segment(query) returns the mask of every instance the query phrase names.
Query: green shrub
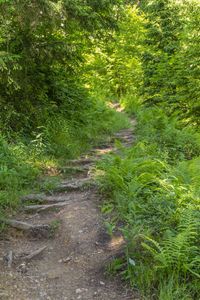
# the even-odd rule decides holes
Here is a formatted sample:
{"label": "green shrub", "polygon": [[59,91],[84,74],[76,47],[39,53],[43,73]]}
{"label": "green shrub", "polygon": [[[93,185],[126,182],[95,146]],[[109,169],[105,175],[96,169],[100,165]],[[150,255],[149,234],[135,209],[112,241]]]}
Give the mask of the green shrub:
{"label": "green shrub", "polygon": [[168,153],[168,159],[171,163],[177,160],[191,159],[193,157],[200,155],[200,135],[191,127],[183,127],[183,123],[181,123],[175,116],[168,117],[162,109],[157,107],[152,107],[154,108],[141,109],[137,116],[138,122],[136,129],[136,131],[138,134],[138,139],[146,140],[150,143],[157,143],[159,148]]}
{"label": "green shrub", "polygon": [[36,177],[47,168],[52,165],[55,167],[59,164],[58,160],[64,161],[67,158],[74,158],[80,156],[84,151],[89,150],[92,145],[98,144],[106,135],[111,134],[117,131],[121,128],[128,127],[130,122],[126,115],[116,112],[108,107],[103,102],[91,99],[91,105],[84,110],[80,111],[75,111],[71,119],[68,119],[65,112],[59,114],[55,113],[50,113],[42,126],[37,127],[31,134],[27,134],[20,132],[18,134],[11,132],[7,127],[7,137],[0,135],[0,159],[1,163],[0,168],[0,213],[3,213],[6,209],[15,207],[19,204],[18,197],[23,190],[31,187]]}
{"label": "green shrub", "polygon": [[[168,117],[161,108],[154,107],[146,109],[141,106],[137,114],[137,122],[136,129],[137,137],[135,146],[127,149],[119,145],[121,153],[105,156],[104,160],[96,165],[105,172],[100,177],[102,192],[107,195],[102,211],[107,214],[111,213],[111,219],[110,224],[113,230],[118,229],[122,231],[126,240],[125,251],[125,259],[120,272],[123,278],[129,280],[134,288],[139,289],[145,296],[154,295],[151,299],[181,299],[198,299],[200,288],[198,282],[200,275],[200,257],[199,248],[200,236],[199,173],[199,158],[200,150],[199,135],[190,127],[185,127],[176,117]],[[112,221],[114,208],[117,221]]]}

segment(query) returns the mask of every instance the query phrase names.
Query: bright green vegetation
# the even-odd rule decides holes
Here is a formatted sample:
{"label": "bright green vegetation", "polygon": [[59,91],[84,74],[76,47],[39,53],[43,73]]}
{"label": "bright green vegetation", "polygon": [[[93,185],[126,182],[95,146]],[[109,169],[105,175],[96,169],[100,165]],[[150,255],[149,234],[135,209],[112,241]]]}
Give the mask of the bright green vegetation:
{"label": "bright green vegetation", "polygon": [[[137,124],[136,129],[137,139],[134,147],[126,149],[121,148],[121,155],[116,154],[105,157],[104,161],[99,167],[106,172],[103,178],[101,178],[102,190],[110,200],[104,200],[103,212],[107,214],[112,213],[110,224],[106,224],[111,235],[113,230],[118,229],[123,232],[126,242],[126,259],[120,262],[122,278],[130,280],[132,286],[150,297],[149,299],[197,299],[200,292],[200,253],[199,249],[200,231],[200,186],[199,182],[200,178],[200,136],[190,129],[180,129],[180,124],[176,119],[172,120],[166,116],[162,110],[158,108],[141,109],[137,116]],[[113,209],[117,210],[113,219]]]}
{"label": "bright green vegetation", "polygon": [[[18,194],[29,187],[38,188],[35,179],[42,174],[54,173],[66,158],[78,157],[93,144],[97,144],[103,137],[129,125],[129,121],[125,115],[113,111],[105,105],[106,102],[119,100],[128,113],[136,117],[137,123],[135,130],[137,137],[134,147],[125,150],[118,142],[121,154],[107,155],[99,167],[106,172],[100,179],[106,200],[102,209],[112,220],[105,223],[111,235],[115,229],[120,229],[126,238],[125,257],[112,262],[107,268],[112,274],[118,272],[147,299],[174,300],[199,299],[200,291],[200,139],[200,70],[199,66],[200,56],[199,46],[200,2],[196,0],[136,0],[132,1],[114,0],[51,0],[20,1],[10,0],[1,0],[0,5],[0,184],[0,213],[4,213],[10,208],[14,209],[18,204]],[[54,184],[50,180],[46,187],[47,191]]]}
{"label": "bright green vegetation", "polygon": [[[129,280],[133,288],[138,290],[145,299],[176,300],[191,299],[199,299],[200,289],[200,166],[199,89],[199,60],[200,56],[198,48],[199,35],[200,5],[198,1],[181,1],[155,0],[151,1],[138,1],[138,9],[130,5],[126,7],[125,14],[120,23],[120,32],[116,34],[115,44],[111,43],[102,50],[104,55],[96,57],[102,60],[101,67],[107,67],[106,76],[112,78],[111,83],[107,89],[108,93],[119,94],[121,103],[129,113],[136,117],[137,123],[135,130],[136,140],[134,147],[125,149],[117,142],[121,154],[106,155],[103,162],[98,163],[98,168],[104,171],[104,175],[99,176],[104,200],[102,210],[106,216],[106,226],[111,236],[115,230],[120,230],[123,234],[126,241],[124,257],[112,261],[105,271],[113,274],[120,273],[123,279]],[[98,75],[104,81],[101,70]]]}
{"label": "bright green vegetation", "polygon": [[0,171],[0,214],[10,208],[15,209],[19,204],[19,194],[24,192],[28,188],[35,189],[39,189],[39,182],[34,180],[39,176],[54,175],[59,173],[59,166],[69,158],[77,157],[83,152],[90,149],[92,145],[96,145],[108,135],[117,131],[121,128],[129,126],[129,121],[127,117],[113,111],[100,103],[95,111],[87,111],[87,118],[83,124],[79,124],[79,127],[74,125],[73,122],[69,122],[63,118],[52,119],[48,119],[46,124],[41,128],[41,133],[35,133],[35,138],[24,136],[13,137],[10,139],[3,134],[0,139],[0,158],[1,162]]}
{"label": "bright green vegetation", "polygon": [[93,145],[97,144],[106,135],[111,134],[123,127],[129,126],[128,118],[115,112],[106,106],[105,102],[111,100],[107,97],[102,99],[98,92],[86,87],[86,77],[88,77],[86,68],[87,62],[84,56],[90,54],[93,42],[97,43],[110,33],[114,31],[117,25],[115,13],[119,10],[119,4],[117,0],[109,1],[90,1],[84,2],[79,0],[69,1],[24,1],[0,1],[0,153],[0,215],[11,208],[17,207],[19,203],[18,198],[19,193],[31,186],[38,190],[38,185],[34,179],[40,175],[54,173],[59,165],[68,158],[74,158],[79,156]]}

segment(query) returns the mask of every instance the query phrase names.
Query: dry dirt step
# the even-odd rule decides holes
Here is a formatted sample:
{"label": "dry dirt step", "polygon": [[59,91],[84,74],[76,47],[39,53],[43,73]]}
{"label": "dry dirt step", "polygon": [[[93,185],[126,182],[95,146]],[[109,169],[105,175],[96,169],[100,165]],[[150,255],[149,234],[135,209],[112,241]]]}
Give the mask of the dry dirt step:
{"label": "dry dirt step", "polygon": [[36,225],[24,222],[11,219],[0,218],[0,222],[4,223],[19,230],[23,230],[24,231],[30,236],[38,236],[47,237],[49,236],[49,232],[51,228],[51,226],[47,224],[36,224]]}
{"label": "dry dirt step", "polygon": [[[96,182],[95,184],[94,178],[90,175],[90,177],[87,177],[87,175],[83,178],[74,178],[70,180],[69,179],[65,179],[58,183],[54,184],[54,185],[51,189],[51,194],[58,192],[71,191],[76,191],[86,189],[91,189],[92,187],[96,187],[98,186]],[[41,189],[45,191],[47,190],[44,184],[40,184]],[[45,178],[40,179],[40,181],[45,183],[48,180]]]}
{"label": "dry dirt step", "polygon": [[132,132],[130,131],[128,132],[120,133],[116,134],[116,136],[112,138],[114,139],[119,138],[123,138],[124,139],[128,137],[133,137],[134,136]]}
{"label": "dry dirt step", "polygon": [[[70,200],[70,198],[62,195],[61,197],[57,196],[58,197],[52,196],[46,196],[43,194],[39,195],[35,195],[31,194],[33,195],[27,195],[22,197],[22,199],[34,200],[39,199],[46,201],[52,202],[56,202],[58,203],[47,204],[29,205],[25,205],[24,208],[25,211],[35,211],[40,212],[46,210],[48,210],[54,208],[60,208],[65,206],[69,204],[68,200]],[[64,191],[76,191],[78,190],[95,188],[98,186],[97,185],[92,178],[87,178],[86,176],[86,178],[75,180],[63,180],[62,182],[55,185],[54,188],[55,191],[63,192]]]}
{"label": "dry dirt step", "polygon": [[31,202],[45,202],[49,203],[60,202],[69,201],[71,197],[70,196],[70,195],[63,194],[61,195],[56,195],[48,196],[43,193],[41,194],[30,194],[24,195],[20,197],[21,202],[27,201],[27,200]]}
{"label": "dry dirt step", "polygon": [[65,206],[69,204],[66,202],[60,202],[56,203],[43,205],[28,205],[24,206],[24,210],[27,211],[34,211],[39,212],[47,210],[54,208],[60,208]]}
{"label": "dry dirt step", "polygon": [[95,159],[91,157],[87,158],[87,157],[85,158],[81,158],[73,160],[69,160],[68,159],[67,164],[72,165],[84,165],[91,164],[95,162]]}
{"label": "dry dirt step", "polygon": [[131,139],[132,140],[136,139],[134,138],[136,137],[132,135],[129,135],[125,136],[120,136],[114,140],[125,141],[127,141]]}
{"label": "dry dirt step", "polygon": [[112,143],[100,143],[98,146],[99,149],[103,149],[110,148],[110,147]]}
{"label": "dry dirt step", "polygon": [[72,165],[74,166],[67,165],[59,168],[60,171],[64,173],[66,172],[77,173],[81,172],[88,171],[92,168],[93,164],[92,162],[92,164],[78,165]]}
{"label": "dry dirt step", "polygon": [[134,140],[134,137],[133,136],[129,136],[127,137],[119,137],[114,140],[115,141],[113,142],[118,141],[122,143],[130,140]]}
{"label": "dry dirt step", "polygon": [[86,189],[96,188],[98,187],[97,183],[95,183],[94,179],[90,177],[88,179],[88,177],[86,178],[75,180],[74,179],[69,181],[70,180],[64,180],[60,183],[56,184],[54,188],[55,191],[72,191]]}

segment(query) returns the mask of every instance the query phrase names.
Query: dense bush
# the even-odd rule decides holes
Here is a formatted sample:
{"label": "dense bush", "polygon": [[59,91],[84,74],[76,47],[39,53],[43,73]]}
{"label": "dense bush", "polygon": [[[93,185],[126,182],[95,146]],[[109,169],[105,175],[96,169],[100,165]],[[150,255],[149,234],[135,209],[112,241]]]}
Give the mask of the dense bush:
{"label": "dense bush", "polygon": [[[200,238],[200,229],[199,220],[200,216],[199,203],[199,162],[200,148],[199,135],[193,129],[185,127],[177,118],[168,117],[161,108],[154,107],[146,109],[142,107],[138,109],[136,131],[137,139],[133,148],[124,149],[120,146],[122,153],[108,156],[98,166],[106,173],[99,178],[102,185],[102,190],[107,196],[102,210],[107,214],[112,212],[110,221],[109,230],[119,229],[123,232],[126,242],[125,251],[127,259],[120,261],[116,260],[114,269],[121,269],[120,273],[124,279],[129,279],[133,287],[141,291],[151,299],[198,299],[200,288],[199,282],[200,274],[199,244]],[[113,209],[117,218],[113,216]]]}
{"label": "dense bush", "polygon": [[97,143],[100,135],[108,134],[129,123],[126,117],[120,117],[106,106],[104,102],[99,100],[98,95],[94,98],[85,86],[85,77],[87,77],[85,55],[91,52],[92,41],[101,41],[118,27],[116,14],[119,10],[120,1],[116,0],[90,1],[85,2],[80,0],[66,1],[53,1],[49,0],[35,1],[12,1],[2,0],[0,4],[0,134],[0,160],[1,164],[0,181],[1,206],[0,213],[10,205],[14,207],[18,203],[17,194],[33,182],[34,178],[48,166],[52,164],[56,166],[60,162],[55,162],[55,158],[77,157],[92,144]]}
{"label": "dense bush", "polygon": [[[100,79],[102,74],[107,78],[111,78],[110,90],[116,96],[120,94],[122,104],[128,112],[137,118],[136,132],[137,138],[133,148],[125,149],[119,145],[122,154],[107,155],[103,161],[98,166],[103,172],[99,179],[102,185],[102,191],[105,198],[102,210],[106,215],[110,215],[110,221],[105,221],[110,234],[116,229],[122,230],[126,241],[125,250],[125,257],[117,259],[107,268],[113,273],[119,271],[124,279],[128,279],[133,287],[143,292],[144,298],[166,300],[199,299],[200,287],[199,281],[200,275],[200,260],[199,243],[200,239],[199,174],[200,141],[199,126],[199,51],[197,47],[199,40],[199,26],[200,6],[198,1],[153,0],[153,1],[136,1],[138,8],[133,8],[130,1],[126,9],[126,18],[122,17],[119,21],[122,31],[114,38],[115,48],[109,47],[110,52],[103,49],[103,60],[108,69],[95,68]],[[116,88],[119,81],[123,84],[119,94]],[[123,60],[118,59],[122,52]],[[132,29],[126,32],[122,28]],[[99,58],[97,53],[97,66]],[[111,74],[110,70],[116,70]]]}
{"label": "dense bush", "polygon": [[39,171],[38,167],[33,164],[33,160],[29,154],[26,147],[21,144],[17,144],[9,145],[6,139],[2,135],[0,138],[0,159],[1,163],[0,170],[0,214],[4,210],[11,207],[13,208],[18,205],[18,195],[19,191],[25,188],[32,183],[35,177],[39,175]]}
{"label": "dense bush", "polygon": [[129,119],[125,116],[112,110],[103,103],[96,101],[89,109],[73,112],[79,116],[78,122],[75,116],[68,120],[64,114],[51,114],[45,121],[44,125],[39,127],[28,136],[19,133],[14,135],[8,140],[8,130],[6,136],[1,136],[0,141],[0,159],[1,163],[0,168],[0,214],[4,213],[6,209],[17,207],[19,203],[18,198],[19,194],[25,189],[30,188],[37,176],[45,172],[51,167],[58,168],[60,162],[68,158],[74,158],[80,156],[84,151],[89,150],[91,146],[99,143],[106,135],[111,134],[129,125]]}

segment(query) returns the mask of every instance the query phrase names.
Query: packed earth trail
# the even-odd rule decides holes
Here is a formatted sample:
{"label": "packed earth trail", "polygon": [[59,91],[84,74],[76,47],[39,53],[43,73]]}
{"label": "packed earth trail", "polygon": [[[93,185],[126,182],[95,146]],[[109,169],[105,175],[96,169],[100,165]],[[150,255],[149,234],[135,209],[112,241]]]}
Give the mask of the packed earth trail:
{"label": "packed earth trail", "polygon": [[43,194],[33,194],[22,197],[21,202],[28,200],[30,205],[25,204],[23,213],[17,215],[16,220],[0,220],[12,225],[0,240],[0,299],[31,300],[73,300],[77,299],[90,300],[94,299],[103,300],[139,299],[139,295],[131,290],[127,285],[118,278],[111,278],[105,274],[105,265],[111,262],[112,258],[122,253],[124,240],[120,235],[109,236],[106,232],[100,206],[98,187],[93,178],[94,161],[100,159],[102,154],[114,151],[114,140],[118,139],[127,147],[133,144],[134,140],[133,126],[136,121],[132,120],[130,128],[120,131],[108,142],[101,144],[98,149],[93,149],[92,154],[88,154],[79,159],[68,162],[64,169],[71,170],[74,175],[72,179],[65,179],[56,185],[53,194],[49,195]]}

